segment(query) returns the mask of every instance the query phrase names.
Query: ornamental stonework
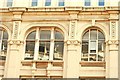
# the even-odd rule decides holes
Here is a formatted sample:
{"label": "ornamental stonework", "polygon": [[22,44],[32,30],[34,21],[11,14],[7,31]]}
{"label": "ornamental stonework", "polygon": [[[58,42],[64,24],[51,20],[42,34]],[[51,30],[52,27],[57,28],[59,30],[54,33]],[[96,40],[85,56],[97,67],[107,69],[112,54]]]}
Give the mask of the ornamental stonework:
{"label": "ornamental stonework", "polygon": [[72,21],[71,24],[71,33],[70,36],[71,34],[71,39],[74,39],[75,35],[75,21]]}
{"label": "ornamental stonework", "polygon": [[70,40],[66,41],[67,45],[80,45],[80,41],[76,40]]}
{"label": "ornamental stonework", "polygon": [[111,34],[112,38],[115,38],[116,36],[116,22],[111,22]]}
{"label": "ornamental stonework", "polygon": [[13,38],[16,39],[17,39],[18,34],[19,22],[15,22],[14,33]]}
{"label": "ornamental stonework", "polygon": [[17,45],[24,44],[24,41],[16,40],[9,40],[8,43],[10,45]]}

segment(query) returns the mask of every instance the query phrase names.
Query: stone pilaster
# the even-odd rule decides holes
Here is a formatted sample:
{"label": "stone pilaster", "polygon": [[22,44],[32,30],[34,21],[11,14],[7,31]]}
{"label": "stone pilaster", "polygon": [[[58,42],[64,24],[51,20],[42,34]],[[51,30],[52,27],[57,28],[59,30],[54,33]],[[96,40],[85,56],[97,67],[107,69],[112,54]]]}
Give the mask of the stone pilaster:
{"label": "stone pilaster", "polygon": [[109,48],[109,53],[105,53],[107,54],[109,55],[107,55],[109,60],[107,60],[106,67],[107,65],[106,72],[107,76],[105,77],[110,78],[118,78],[118,49],[119,51],[118,47],[119,43],[118,38],[118,15],[113,12],[112,13],[110,12],[111,13],[110,16],[110,38],[108,42],[107,40],[107,44]]}
{"label": "stone pilaster", "polygon": [[66,68],[67,70],[66,77],[69,78],[78,78],[79,74],[79,60],[80,52],[78,52],[78,45],[80,44],[78,40],[77,41],[76,32],[77,24],[78,20],[77,22],[78,16],[78,12],[74,11],[69,11],[70,17],[69,33],[69,40],[66,41],[67,47],[67,65],[70,65],[65,67],[68,67]]}
{"label": "stone pilaster", "polygon": [[8,41],[9,48],[8,51],[7,58],[5,66],[4,78],[19,78],[21,62],[21,53],[20,50],[21,52],[21,47],[23,43],[24,42],[20,40],[19,37],[21,22],[21,18],[22,12],[13,12],[13,31],[11,40]]}

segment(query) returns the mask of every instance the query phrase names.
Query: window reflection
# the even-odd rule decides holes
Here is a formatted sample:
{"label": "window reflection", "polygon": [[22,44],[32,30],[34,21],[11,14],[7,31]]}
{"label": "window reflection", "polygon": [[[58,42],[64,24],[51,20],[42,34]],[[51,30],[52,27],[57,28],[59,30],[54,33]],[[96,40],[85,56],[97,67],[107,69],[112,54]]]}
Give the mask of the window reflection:
{"label": "window reflection", "polygon": [[62,60],[63,58],[63,53],[64,43],[62,42],[57,42],[56,40],[54,48],[54,60]]}
{"label": "window reflection", "polygon": [[26,49],[25,56],[25,60],[33,60],[34,56],[34,54],[35,42],[34,41],[32,42],[33,41],[30,41],[26,42]]}
{"label": "window reflection", "polygon": [[47,30],[42,30],[40,33],[40,39],[43,40],[50,40],[51,36],[51,31]]}
{"label": "window reflection", "polygon": [[49,60],[50,48],[50,42],[40,42],[39,45],[39,52],[38,59],[41,60]]}
{"label": "window reflection", "polygon": [[34,31],[30,33],[27,37],[26,41],[26,45],[25,58],[23,59],[28,60],[33,60],[34,58],[34,54],[35,44],[35,40],[36,32]]}
{"label": "window reflection", "polygon": [[61,32],[60,32],[56,30],[55,31],[55,37],[54,50],[54,55],[53,56],[54,60],[62,60],[63,58],[63,54],[64,44],[64,40],[63,42],[64,38]]}

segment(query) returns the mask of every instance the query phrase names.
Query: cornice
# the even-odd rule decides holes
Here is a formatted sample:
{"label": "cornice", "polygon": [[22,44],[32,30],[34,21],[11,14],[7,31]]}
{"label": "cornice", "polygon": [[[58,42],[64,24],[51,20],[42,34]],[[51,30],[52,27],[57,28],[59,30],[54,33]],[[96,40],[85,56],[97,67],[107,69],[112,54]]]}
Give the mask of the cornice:
{"label": "cornice", "polygon": [[37,11],[44,12],[49,12],[47,11],[51,12],[58,11],[56,12],[67,11],[73,11],[77,12],[76,11],[82,12],[86,11],[91,12],[99,11],[97,12],[102,11],[106,12],[107,11],[111,13],[117,13],[115,12],[120,13],[117,11],[120,11],[120,10],[118,6],[112,7],[108,6],[102,7],[80,7],[82,6],[78,7],[69,7],[71,6],[67,7],[68,6],[64,7],[27,7],[29,8],[25,7],[12,7],[8,8],[7,6],[7,8],[3,7],[5,8],[0,8],[0,12],[39,12]]}

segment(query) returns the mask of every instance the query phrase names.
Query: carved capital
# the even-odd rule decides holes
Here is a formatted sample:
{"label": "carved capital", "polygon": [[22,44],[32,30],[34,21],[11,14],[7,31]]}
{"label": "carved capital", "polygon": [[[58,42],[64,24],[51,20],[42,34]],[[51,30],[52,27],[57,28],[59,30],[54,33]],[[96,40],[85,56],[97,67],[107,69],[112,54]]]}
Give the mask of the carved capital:
{"label": "carved capital", "polygon": [[10,45],[19,45],[24,44],[24,41],[18,40],[9,40],[8,43]]}
{"label": "carved capital", "polygon": [[66,41],[66,44],[69,45],[79,45],[80,43],[80,41],[76,40],[70,40]]}
{"label": "carved capital", "polygon": [[108,45],[119,45],[119,41],[117,40],[110,40],[105,43]]}

